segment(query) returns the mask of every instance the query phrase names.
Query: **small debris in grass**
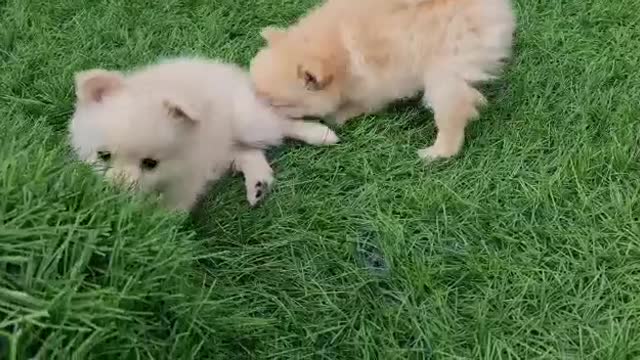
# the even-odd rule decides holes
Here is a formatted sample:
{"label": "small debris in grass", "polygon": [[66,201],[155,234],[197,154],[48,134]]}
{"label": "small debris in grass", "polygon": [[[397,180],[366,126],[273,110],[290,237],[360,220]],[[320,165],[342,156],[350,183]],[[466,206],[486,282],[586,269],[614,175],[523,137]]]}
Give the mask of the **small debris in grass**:
{"label": "small debris in grass", "polygon": [[377,236],[372,232],[366,232],[357,243],[356,253],[359,261],[364,267],[372,273],[378,276],[387,276],[390,269],[383,254],[377,243]]}

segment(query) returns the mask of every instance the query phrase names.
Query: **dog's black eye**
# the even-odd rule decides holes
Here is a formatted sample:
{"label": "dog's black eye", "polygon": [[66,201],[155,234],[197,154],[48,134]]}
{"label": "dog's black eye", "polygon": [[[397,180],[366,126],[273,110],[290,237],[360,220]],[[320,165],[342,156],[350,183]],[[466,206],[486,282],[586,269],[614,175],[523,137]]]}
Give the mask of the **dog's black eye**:
{"label": "dog's black eye", "polygon": [[141,162],[141,168],[145,170],[152,170],[157,167],[158,163],[158,161],[154,159],[148,158],[143,158]]}
{"label": "dog's black eye", "polygon": [[106,162],[110,161],[111,157],[111,153],[107,151],[98,151],[97,154],[98,157],[101,161]]}

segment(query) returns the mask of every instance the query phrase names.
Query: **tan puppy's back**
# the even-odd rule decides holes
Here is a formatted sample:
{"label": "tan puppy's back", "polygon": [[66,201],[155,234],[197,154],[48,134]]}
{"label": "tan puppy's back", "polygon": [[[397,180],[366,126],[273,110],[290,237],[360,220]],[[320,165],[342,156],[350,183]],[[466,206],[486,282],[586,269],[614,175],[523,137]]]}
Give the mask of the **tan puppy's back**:
{"label": "tan puppy's back", "polygon": [[[304,47],[335,43],[338,36],[349,56],[347,66],[351,71],[350,75],[357,82],[371,82],[397,85],[398,89],[392,89],[391,97],[410,96],[422,88],[425,74],[431,69],[438,73],[450,71],[471,82],[488,80],[499,67],[500,61],[510,55],[512,37],[515,21],[509,5],[502,0],[330,0],[325,5],[316,9],[289,30],[293,38],[298,37],[309,45],[298,45]],[[317,52],[333,51],[320,47]]]}

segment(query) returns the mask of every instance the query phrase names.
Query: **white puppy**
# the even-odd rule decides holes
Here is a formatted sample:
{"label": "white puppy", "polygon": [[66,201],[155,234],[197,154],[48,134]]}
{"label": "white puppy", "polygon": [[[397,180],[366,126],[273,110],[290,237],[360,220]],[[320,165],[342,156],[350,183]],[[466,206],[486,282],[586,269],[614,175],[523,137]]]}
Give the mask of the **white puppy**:
{"label": "white puppy", "polygon": [[146,67],[128,74],[98,69],[80,72],[75,77],[77,101],[70,125],[70,140],[79,158],[93,165],[109,179],[138,190],[160,192],[168,208],[186,210],[192,207],[209,182],[217,179],[232,167],[244,174],[248,201],[253,206],[263,197],[273,180],[272,171],[263,151],[266,147],[280,144],[284,136],[317,145],[337,143],[338,137],[323,124],[288,120],[277,115],[256,99],[245,71],[234,65],[198,59],[175,59]]}

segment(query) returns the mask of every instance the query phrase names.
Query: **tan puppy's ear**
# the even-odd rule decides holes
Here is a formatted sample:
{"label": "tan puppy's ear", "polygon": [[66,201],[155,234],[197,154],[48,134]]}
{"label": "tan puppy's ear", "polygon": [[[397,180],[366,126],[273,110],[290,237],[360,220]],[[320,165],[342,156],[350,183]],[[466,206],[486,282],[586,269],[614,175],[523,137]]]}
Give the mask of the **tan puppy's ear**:
{"label": "tan puppy's ear", "polygon": [[326,66],[320,63],[311,63],[306,65],[308,66],[299,65],[297,70],[298,78],[303,81],[306,89],[312,91],[319,91],[324,89],[331,84],[334,78],[334,75],[327,65]]}
{"label": "tan puppy's ear", "polygon": [[170,100],[164,100],[162,104],[168,113],[170,117],[183,124],[187,125],[192,126],[196,125],[199,121],[200,117],[196,110],[192,108],[186,104],[180,103],[176,101]]}
{"label": "tan puppy's ear", "polygon": [[91,70],[79,72],[75,74],[75,79],[76,95],[79,102],[101,102],[105,96],[112,94],[120,89],[124,86],[124,78],[123,73],[98,69]]}
{"label": "tan puppy's ear", "polygon": [[281,28],[270,26],[268,26],[263,29],[260,34],[263,39],[267,41],[268,44],[273,44],[277,42],[283,38],[286,34],[286,30],[285,30]]}

